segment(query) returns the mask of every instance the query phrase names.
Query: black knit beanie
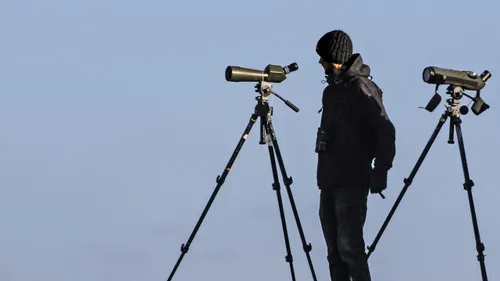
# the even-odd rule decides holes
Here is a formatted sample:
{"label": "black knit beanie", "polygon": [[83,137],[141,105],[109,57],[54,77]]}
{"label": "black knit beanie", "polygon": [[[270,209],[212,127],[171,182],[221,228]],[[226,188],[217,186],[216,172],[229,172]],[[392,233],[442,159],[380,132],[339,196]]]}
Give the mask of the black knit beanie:
{"label": "black knit beanie", "polygon": [[325,61],[330,63],[343,64],[351,57],[353,53],[353,49],[352,42],[348,34],[341,30],[333,30],[323,35],[319,40],[316,47],[316,51],[319,56]]}

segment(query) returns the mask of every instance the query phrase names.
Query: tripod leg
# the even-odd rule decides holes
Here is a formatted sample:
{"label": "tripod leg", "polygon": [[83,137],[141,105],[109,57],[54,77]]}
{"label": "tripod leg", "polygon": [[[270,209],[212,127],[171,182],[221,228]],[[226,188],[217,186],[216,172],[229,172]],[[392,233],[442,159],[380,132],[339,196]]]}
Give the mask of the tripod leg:
{"label": "tripod leg", "polygon": [[167,280],[171,281],[184,256],[188,251],[191,244],[200,227],[212,204],[219,190],[223,184],[235,161],[239,153],[251,130],[257,119],[258,115],[254,113],[251,117],[235,149],[222,174],[216,178],[217,185],[210,198],[200,217],[186,243],[181,245],[181,254],[176,263],[172,271]]}
{"label": "tripod leg", "polygon": [[[273,146],[272,144],[268,143],[268,147],[270,158],[271,164],[274,183],[272,184],[273,188],[276,192],[281,220],[283,230],[286,249],[287,253],[286,260],[289,264],[292,278],[292,281],[296,281],[293,263],[293,257],[291,253],[291,250],[288,233],[285,216],[281,193],[275,156]],[[264,121],[264,129],[266,133],[266,137],[271,137],[270,133],[267,126],[267,121]],[[264,119],[266,117],[260,117]]]}
{"label": "tripod leg", "polygon": [[400,193],[383,224],[374,241],[371,245],[367,247],[368,251],[367,258],[369,258],[371,254],[375,249],[377,244],[391,219],[395,212],[408,188],[411,184],[414,178],[425,158],[435,140],[441,129],[443,125],[446,121],[448,117],[448,113],[444,113],[440,118],[438,123],[430,138],[427,143],[416,164],[412,170],[408,178],[405,178],[404,181],[405,185]]}
{"label": "tripod leg", "polygon": [[452,144],[456,143],[454,141],[454,131],[455,127],[453,126],[455,126],[453,121],[450,121],[449,126],[450,124],[449,129],[449,135],[448,144]]}
{"label": "tripod leg", "polygon": [[268,135],[270,136],[274,147],[280,169],[290,202],[299,233],[302,243],[304,251],[305,251],[313,279],[315,281],[317,280],[310,254],[312,247],[310,243],[308,244],[306,240],[297,209],[292,192],[291,187],[290,187],[293,182],[292,177],[288,177],[278,143],[272,123],[273,122],[269,122],[267,128]]}
{"label": "tripod leg", "polygon": [[485,246],[481,241],[479,228],[474,203],[472,192],[472,188],[474,184],[469,174],[468,166],[466,156],[465,147],[461,127],[461,118],[452,117],[452,122],[454,123],[461,159],[464,177],[465,179],[464,188],[467,192],[474,232],[476,243],[476,247],[478,254],[477,258],[480,264],[481,273],[483,281],[487,281],[488,280],[486,271],[484,250],[485,250]]}

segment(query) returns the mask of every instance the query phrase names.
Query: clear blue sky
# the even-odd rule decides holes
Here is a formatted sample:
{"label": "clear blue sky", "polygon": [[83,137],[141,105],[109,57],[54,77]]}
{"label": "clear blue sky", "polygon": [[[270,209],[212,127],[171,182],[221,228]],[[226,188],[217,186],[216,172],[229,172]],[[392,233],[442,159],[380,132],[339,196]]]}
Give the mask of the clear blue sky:
{"label": "clear blue sky", "polygon": [[[494,74],[482,94],[492,108],[480,116],[466,115],[463,127],[477,209],[490,280],[500,279],[500,222],[498,218],[500,195],[498,178],[500,102],[500,26],[498,1],[490,0],[473,3],[464,0],[424,1],[218,1],[55,1],[4,0],[0,2],[0,156],[0,281],[50,280],[55,281],[165,280],[194,226],[247,123],[255,104],[253,83],[227,83],[223,76],[227,64],[263,69],[268,63],[278,64],[299,63],[300,69],[274,89],[300,107],[298,115],[274,98],[274,123],[289,174],[294,177],[293,191],[308,242],[313,244],[312,256],[319,280],[328,280],[325,245],[318,219],[318,192],[315,183],[316,155],[313,151],[324,79],[314,48],[322,33],[340,28],[351,34],[356,52],[361,52],[377,83],[384,89],[386,107],[397,128],[397,155],[390,175],[386,201],[370,195],[366,240],[371,243],[437,123],[444,105],[431,114],[421,110],[433,93],[433,87],[422,82],[422,69],[429,65],[477,71],[488,69]],[[370,260],[374,280],[481,280],[457,145],[447,145],[448,127],[444,128]],[[258,130],[252,132],[174,279],[178,281],[204,279],[223,280],[290,280],[266,146],[258,146]],[[298,280],[312,280],[288,203],[286,209]]]}

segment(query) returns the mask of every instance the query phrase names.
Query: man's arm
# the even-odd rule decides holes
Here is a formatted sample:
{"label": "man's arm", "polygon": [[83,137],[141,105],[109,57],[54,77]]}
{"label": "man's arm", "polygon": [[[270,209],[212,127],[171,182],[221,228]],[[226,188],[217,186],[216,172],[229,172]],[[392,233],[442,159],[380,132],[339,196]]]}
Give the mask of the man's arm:
{"label": "man's arm", "polygon": [[377,91],[378,89],[372,84],[370,82],[360,81],[360,89],[365,98],[364,109],[376,138],[374,171],[386,172],[391,170],[396,151],[395,144],[395,128],[393,124],[390,120],[384,108],[383,102]]}

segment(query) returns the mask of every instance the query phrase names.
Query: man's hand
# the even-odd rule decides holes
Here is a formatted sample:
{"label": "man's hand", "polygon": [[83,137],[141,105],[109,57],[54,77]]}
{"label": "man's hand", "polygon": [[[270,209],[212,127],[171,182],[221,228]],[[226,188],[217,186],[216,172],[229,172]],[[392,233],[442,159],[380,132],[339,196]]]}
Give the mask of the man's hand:
{"label": "man's hand", "polygon": [[382,171],[372,170],[371,175],[370,181],[370,185],[369,187],[372,194],[380,193],[387,188],[387,171]]}

